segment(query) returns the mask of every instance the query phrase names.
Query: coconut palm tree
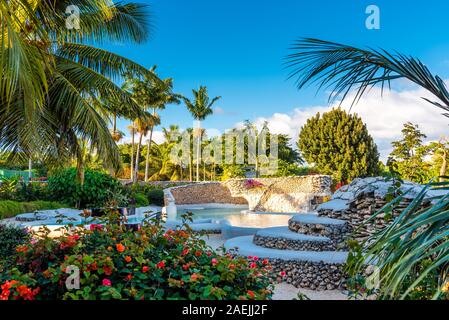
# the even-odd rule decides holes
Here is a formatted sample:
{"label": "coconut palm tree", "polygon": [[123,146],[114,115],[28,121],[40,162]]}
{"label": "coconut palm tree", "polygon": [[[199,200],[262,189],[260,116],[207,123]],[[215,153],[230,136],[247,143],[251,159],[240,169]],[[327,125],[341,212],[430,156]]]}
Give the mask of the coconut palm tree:
{"label": "coconut palm tree", "polygon": [[[155,72],[157,66],[153,66],[148,72],[153,76],[146,76],[142,79],[138,78],[130,79],[130,85],[135,101],[145,110],[152,109],[152,115],[156,117],[157,116],[157,111],[165,109],[167,104],[180,104],[180,95],[173,93],[173,78],[168,78],[160,81]],[[147,142],[147,154],[145,168],[145,182],[148,178],[149,171],[149,160],[150,156],[149,154],[151,147],[154,125],[149,130],[149,138]]]}
{"label": "coconut palm tree", "polygon": [[136,156],[134,167],[133,183],[137,183],[138,179],[138,175],[140,159],[140,154],[142,143],[143,136],[146,136],[152,127],[160,124],[160,120],[158,116],[146,112],[145,117],[136,119],[135,123],[136,123],[137,132],[139,133],[139,139],[137,147]]}
{"label": "coconut palm tree", "polygon": [[218,96],[210,99],[207,91],[207,87],[204,86],[200,86],[199,90],[192,90],[194,98],[193,102],[187,98],[183,97],[183,99],[189,111],[192,115],[194,119],[198,121],[198,128],[196,128],[197,147],[196,172],[196,181],[199,181],[199,167],[201,155],[201,121],[205,120],[207,116],[213,113],[212,105],[222,97]]}
{"label": "coconut palm tree", "polygon": [[135,121],[131,121],[133,122],[127,127],[130,132],[131,136],[131,151],[130,170],[130,179],[133,180],[134,178],[134,169],[133,171],[134,165],[134,158],[135,140],[136,126]]}
{"label": "coconut palm tree", "polygon": [[423,99],[444,110],[444,115],[449,117],[449,93],[443,80],[438,75],[433,75],[430,71],[419,59],[397,53],[390,53],[384,50],[364,49],[316,39],[307,38],[298,40],[291,49],[292,53],[286,57],[287,67],[290,71],[289,78],[296,78],[297,87],[301,90],[307,83],[318,83],[320,88],[330,89],[331,93],[328,100],[332,101],[339,97],[343,101],[353,89],[355,93],[352,105],[359,101],[367,90],[376,85],[381,85],[382,89],[393,80],[405,78],[427,90],[436,97],[438,101]]}
{"label": "coconut palm tree", "polygon": [[[46,1],[26,0],[0,1],[0,65],[2,72],[0,84],[0,151],[10,151],[14,155],[29,155],[34,152],[45,158],[64,160],[75,157],[82,161],[82,148],[80,140],[87,140],[90,148],[95,149],[105,162],[116,167],[120,161],[119,153],[103,115],[110,112],[107,105],[91,103],[103,96],[113,96],[122,102],[135,117],[142,115],[142,111],[127,92],[115,84],[126,70],[135,75],[148,75],[148,70],[130,60],[94,46],[98,43],[121,42],[143,43],[148,37],[149,29],[148,13],[144,5],[129,3],[114,3],[109,0]],[[66,8],[75,4],[80,11],[79,28],[73,29],[67,28]]]}

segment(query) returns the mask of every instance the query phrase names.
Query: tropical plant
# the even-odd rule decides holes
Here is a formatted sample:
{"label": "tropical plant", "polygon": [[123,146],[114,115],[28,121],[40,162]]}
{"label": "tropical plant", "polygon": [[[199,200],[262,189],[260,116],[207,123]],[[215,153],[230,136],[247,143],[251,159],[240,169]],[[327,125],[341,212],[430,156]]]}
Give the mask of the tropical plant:
{"label": "tropical plant", "polygon": [[53,198],[53,199],[67,203],[71,206],[75,206],[79,208],[92,208],[103,207],[109,202],[116,192],[120,191],[121,187],[120,183],[114,178],[107,174],[89,169],[86,169],[85,176],[85,182],[82,186],[76,179],[76,172],[75,168],[69,168],[57,172],[48,178],[48,189]]}
{"label": "tropical plant", "polygon": [[433,101],[423,97],[424,100],[444,110],[444,115],[449,117],[449,93],[443,80],[438,76],[432,74],[425,64],[418,59],[398,53],[390,53],[384,50],[364,49],[316,39],[305,38],[295,42],[291,49],[292,53],[286,57],[288,67],[291,71],[288,78],[295,78],[298,89],[303,88],[306,84],[315,82],[319,84],[319,88],[330,90],[329,101],[335,100],[340,97],[342,103],[351,91],[355,90],[353,105],[373,86],[380,84],[383,92],[385,85],[389,87],[392,80],[405,78],[409,80],[433,94],[440,101]]}
{"label": "tropical plant", "polygon": [[222,97],[218,96],[210,99],[207,91],[207,87],[203,86],[200,86],[199,90],[192,90],[194,100],[192,101],[187,98],[183,97],[183,99],[189,111],[192,115],[194,119],[198,121],[198,128],[196,128],[195,133],[197,139],[196,162],[196,181],[199,181],[199,167],[201,159],[201,123],[205,118],[213,113],[212,105]]}
{"label": "tropical plant", "polygon": [[139,140],[137,145],[136,156],[134,167],[133,183],[137,183],[138,179],[139,166],[140,162],[140,155],[143,137],[146,136],[151,129],[152,128],[160,123],[160,119],[158,115],[154,113],[155,114],[151,114],[147,112],[145,118],[141,119],[139,118],[135,120],[137,132],[139,133]]}
{"label": "tropical plant", "polygon": [[[449,237],[449,183],[445,182],[428,184],[400,214],[390,222],[388,226],[371,236],[361,245],[354,245],[349,255],[347,269],[351,278],[357,280],[355,290],[360,293],[370,289],[379,299],[449,299],[449,293]],[[392,211],[402,200],[407,193],[406,191],[395,198],[364,223],[369,223],[381,215],[392,218]],[[366,282],[367,269],[369,265],[374,266],[371,271],[372,278]],[[380,271],[372,273],[376,268]],[[371,284],[366,288],[365,283]]]}
{"label": "tropical plant", "polygon": [[350,180],[357,177],[363,177],[378,174],[378,163],[379,155],[375,144],[366,127],[361,118],[354,114],[349,114],[340,109],[335,109],[322,115],[319,113],[315,116],[307,120],[306,124],[302,127],[299,136],[298,147],[307,162],[314,165],[317,170],[323,174],[328,174],[333,176],[335,181],[339,182]]}
{"label": "tropical plant", "polygon": [[[128,93],[114,83],[126,71],[139,75],[148,75],[148,70],[130,60],[94,46],[99,43],[131,41],[133,43],[142,43],[147,39],[149,27],[147,10],[145,6],[132,3],[114,3],[109,0],[45,1],[25,0],[1,1],[0,8],[1,31],[0,60],[3,75],[0,81],[0,147],[2,151],[14,151],[10,154],[28,157],[33,153],[58,162],[67,161],[73,157],[82,162],[79,139],[86,140],[110,166],[117,166],[120,159],[118,151],[103,115],[111,111],[106,104],[95,103],[101,96],[113,96],[122,101],[135,116],[142,115],[141,110]],[[68,7],[75,5],[80,10],[79,28],[68,28],[66,11]]]}
{"label": "tropical plant", "polygon": [[0,244],[1,242],[0,251],[0,261],[4,259],[8,259],[16,253],[15,249],[19,245],[29,242],[30,238],[30,234],[28,233],[26,229],[12,225],[0,224]]}
{"label": "tropical plant", "polygon": [[[181,96],[178,94],[173,93],[173,79],[169,78],[161,80],[155,80],[155,76],[147,76],[142,79],[137,78],[133,79],[130,79],[130,84],[134,99],[140,106],[146,110],[151,109],[151,113],[153,117],[158,117],[157,111],[165,109],[167,104],[179,104]],[[149,178],[149,152],[151,148],[152,138],[155,124],[150,126],[149,131],[149,138],[147,144],[147,153],[145,165],[145,181]],[[156,76],[155,70],[158,67],[154,66],[148,71]]]}
{"label": "tropical plant", "polygon": [[[117,212],[112,211],[102,225],[91,224],[89,229],[81,229],[76,232],[54,239],[44,236],[16,247],[16,256],[0,265],[0,299],[5,300],[27,299],[32,300],[95,300],[100,299],[151,300],[184,299],[195,300],[205,299],[214,300],[260,300],[269,299],[272,294],[272,279],[269,274],[270,265],[266,259],[240,257],[231,252],[218,253],[208,246],[202,238],[191,230],[187,224],[175,229],[168,229],[155,221],[146,221],[137,231],[117,219]],[[80,271],[80,289],[71,290],[60,284],[66,281],[70,273],[68,266],[77,266]]]}

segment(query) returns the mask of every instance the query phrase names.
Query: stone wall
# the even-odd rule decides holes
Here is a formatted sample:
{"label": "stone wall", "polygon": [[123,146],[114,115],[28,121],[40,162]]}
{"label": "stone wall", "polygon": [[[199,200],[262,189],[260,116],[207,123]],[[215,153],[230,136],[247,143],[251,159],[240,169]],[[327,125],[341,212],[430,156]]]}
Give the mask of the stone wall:
{"label": "stone wall", "polygon": [[272,274],[277,275],[283,271],[287,273],[284,279],[278,277],[278,281],[282,280],[299,288],[307,288],[313,290],[328,290],[343,289],[346,287],[343,269],[344,269],[344,265],[340,264],[332,264],[321,262],[288,261],[276,259],[269,261],[273,268]]}
{"label": "stone wall", "polygon": [[[371,235],[375,233],[391,223],[392,219],[411,203],[416,196],[422,191],[424,186],[406,181],[399,186],[399,190],[404,194],[402,201],[394,206],[391,217],[386,217],[383,213],[368,221],[377,212],[381,209],[388,203],[387,196],[394,189],[393,181],[382,177],[372,177],[363,179],[355,179],[348,185],[336,191],[329,202],[321,204],[317,209],[319,216],[345,220],[349,223],[354,231],[352,238],[359,241],[365,240]],[[424,206],[430,205],[432,197],[447,193],[447,190],[429,190],[426,195],[427,201],[424,201]]]}
{"label": "stone wall", "polygon": [[306,176],[275,178],[270,178],[250,179],[257,182],[257,187],[252,187],[248,185],[249,179],[233,179],[222,182],[213,182],[199,183],[182,186],[173,187],[165,190],[167,205],[169,198],[177,204],[223,203],[240,204],[248,204],[250,210],[265,212],[299,212],[313,210],[311,203],[317,203],[317,199],[330,195],[331,178],[327,176],[317,175],[312,176]]}
{"label": "stone wall", "polygon": [[243,205],[248,204],[244,198],[232,195],[230,191],[226,186],[219,182],[209,182],[207,183],[198,183],[174,187],[165,190],[165,200],[166,206],[169,196],[169,192],[177,205],[191,204],[214,203],[240,204]]}

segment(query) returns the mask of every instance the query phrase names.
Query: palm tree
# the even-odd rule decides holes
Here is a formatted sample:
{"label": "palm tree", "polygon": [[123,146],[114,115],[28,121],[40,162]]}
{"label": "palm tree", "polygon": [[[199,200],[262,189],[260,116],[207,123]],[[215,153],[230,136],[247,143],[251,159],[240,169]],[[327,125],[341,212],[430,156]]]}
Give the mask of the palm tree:
{"label": "palm tree", "polygon": [[[138,78],[130,79],[130,84],[134,99],[144,110],[151,109],[154,117],[158,116],[156,111],[165,109],[167,104],[180,104],[180,95],[173,93],[173,79],[169,78],[162,80],[158,79],[155,72],[157,66],[153,66],[149,71],[153,76],[146,76],[142,79]],[[149,154],[151,147],[154,126],[151,126],[149,130],[150,134],[147,147],[147,154],[145,168],[145,182],[148,178],[149,171],[149,160],[150,156]]]}
{"label": "palm tree", "polygon": [[385,85],[389,86],[391,81],[396,79],[405,78],[427,90],[440,101],[432,101],[426,98],[423,99],[444,110],[444,115],[449,117],[449,94],[443,80],[438,75],[433,75],[427,67],[418,59],[397,53],[390,53],[384,50],[362,49],[336,43],[306,38],[297,41],[291,49],[294,52],[287,56],[287,68],[292,69],[288,78],[295,78],[299,90],[309,83],[315,82],[319,84],[319,88],[324,88],[332,90],[328,101],[334,100],[338,97],[344,100],[351,91],[355,89],[355,95],[352,105],[359,101],[365,92],[373,86],[380,84],[383,92]]}
{"label": "palm tree", "polygon": [[135,121],[131,121],[133,122],[128,126],[128,130],[130,131],[131,137],[131,158],[130,163],[130,179],[133,180],[134,178],[134,169],[133,171],[134,163],[134,154],[135,142],[135,138],[136,126]]}
{"label": "palm tree", "polygon": [[134,167],[133,183],[137,183],[138,179],[138,175],[140,158],[140,151],[141,149],[143,136],[146,136],[152,127],[156,125],[160,124],[160,120],[158,116],[146,112],[145,117],[136,119],[136,123],[137,131],[140,135],[137,147],[136,156]]}
{"label": "palm tree", "polygon": [[187,98],[183,97],[183,99],[188,109],[192,115],[194,119],[198,121],[198,127],[196,131],[197,142],[196,181],[199,181],[199,168],[201,149],[201,121],[205,119],[209,115],[213,113],[213,109],[212,108],[213,104],[221,98],[220,96],[215,97],[212,99],[210,99],[207,91],[207,87],[201,85],[198,91],[192,90],[194,98],[193,102]]}
{"label": "palm tree", "polygon": [[80,140],[87,140],[90,149],[95,149],[105,162],[116,167],[120,162],[119,153],[103,115],[110,112],[107,105],[92,103],[103,96],[113,96],[122,102],[135,117],[143,113],[128,93],[114,83],[126,71],[136,75],[147,75],[148,71],[141,66],[125,58],[94,46],[97,43],[129,41],[133,43],[142,43],[147,39],[149,31],[148,16],[145,6],[131,3],[114,3],[109,0],[77,0],[76,4],[80,11],[80,29],[70,29],[66,27],[66,9],[74,1],[47,1],[15,0],[0,2],[0,65],[2,72],[0,83],[0,149],[18,156],[22,155],[39,154],[44,158],[66,161],[72,157],[76,157],[82,162],[82,148]]}

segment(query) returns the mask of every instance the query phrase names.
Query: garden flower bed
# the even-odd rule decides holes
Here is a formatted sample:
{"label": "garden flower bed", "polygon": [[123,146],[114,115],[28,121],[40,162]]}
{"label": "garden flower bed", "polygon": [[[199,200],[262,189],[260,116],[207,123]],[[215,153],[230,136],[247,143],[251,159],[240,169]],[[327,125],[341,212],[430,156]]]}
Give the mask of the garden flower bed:
{"label": "garden flower bed", "polygon": [[[53,239],[47,236],[35,237],[16,247],[15,253],[0,262],[0,299],[5,300],[25,299],[31,300],[80,299],[88,300],[103,299],[270,299],[272,292],[272,280],[269,274],[270,266],[267,260],[239,257],[230,252],[217,253],[185,224],[177,229],[166,229],[156,221],[146,222],[136,231],[117,221],[117,217],[112,211],[103,224],[91,225],[89,230],[80,229],[72,233]],[[79,287],[77,287],[77,270],[79,270]]]}

